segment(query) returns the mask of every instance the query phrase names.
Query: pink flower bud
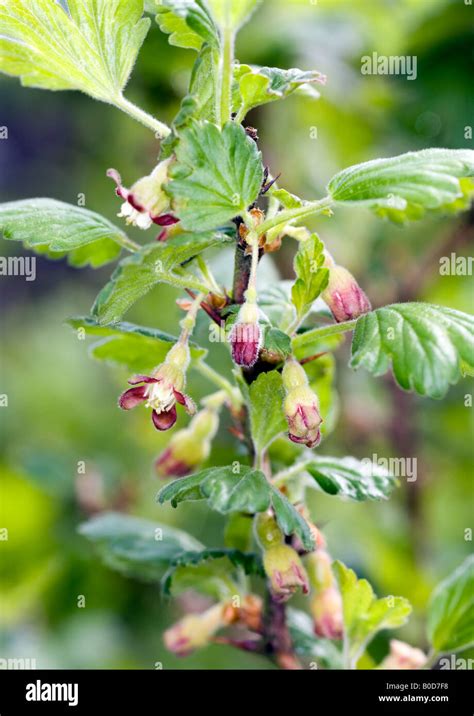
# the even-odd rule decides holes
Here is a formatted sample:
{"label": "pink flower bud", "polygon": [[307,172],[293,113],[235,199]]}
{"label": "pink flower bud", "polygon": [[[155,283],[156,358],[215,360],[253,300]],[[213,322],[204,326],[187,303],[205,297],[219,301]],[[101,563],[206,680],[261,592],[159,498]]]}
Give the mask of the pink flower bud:
{"label": "pink flower bud", "polygon": [[256,304],[246,302],[242,306],[239,312],[237,319],[232,328],[229,339],[231,346],[233,361],[238,365],[246,367],[252,367],[257,361],[262,343],[262,333],[258,321],[258,309]]}
{"label": "pink flower bud", "polygon": [[318,591],[323,591],[334,585],[334,578],[331,566],[332,561],[330,556],[326,551],[319,549],[306,556],[305,560],[305,564],[308,574],[310,583],[313,588]]}
{"label": "pink flower bud", "polygon": [[289,437],[293,442],[305,444],[311,448],[317,446],[321,440],[320,426],[323,421],[319,412],[319,402],[316,394],[311,389],[304,369],[294,358],[289,358],[285,363],[282,373],[283,385],[286,392],[286,396],[283,407],[289,430]]}
{"label": "pink flower bud", "polygon": [[163,638],[166,648],[178,656],[187,656],[197,649],[201,648],[207,645],[213,636],[221,627],[226,625],[227,621],[224,617],[225,605],[221,604],[217,604],[201,614],[191,615],[186,616],[164,632]]}
{"label": "pink flower bud", "polygon": [[335,265],[330,267],[329,282],[327,287],[322,294],[322,297],[327,304],[337,322],[341,322],[354,319],[371,310],[371,305],[368,298],[351,273],[342,266]]}
{"label": "pink flower bud", "polygon": [[284,403],[284,410],[289,429],[289,437],[293,442],[305,444],[307,447],[312,448],[318,445],[321,439],[320,427],[322,420],[319,410],[319,402],[315,393],[311,390],[309,386],[301,386],[290,391],[287,396]]}
{"label": "pink flower bud", "polygon": [[187,428],[180,430],[172,436],[166,448],[155,462],[155,469],[160,477],[182,477],[192,472],[208,458],[211,448],[211,442],[218,428],[218,416],[216,411],[206,408],[195,415]]}
{"label": "pink flower bud", "polygon": [[392,669],[405,670],[422,668],[426,664],[427,658],[423,651],[399,640],[390,640],[390,652],[380,664],[378,668],[383,669]]}
{"label": "pink flower bud", "polygon": [[333,639],[341,639],[343,635],[343,619],[342,600],[339,591],[334,585],[315,594],[312,599],[311,604],[311,610],[314,621],[314,630],[317,635],[324,638]]}
{"label": "pink flower bud", "polygon": [[263,555],[263,562],[265,571],[270,580],[272,593],[277,600],[281,602],[285,602],[300,588],[305,595],[309,590],[308,578],[300,558],[296,551],[287,545],[283,544],[279,544],[266,550]]}

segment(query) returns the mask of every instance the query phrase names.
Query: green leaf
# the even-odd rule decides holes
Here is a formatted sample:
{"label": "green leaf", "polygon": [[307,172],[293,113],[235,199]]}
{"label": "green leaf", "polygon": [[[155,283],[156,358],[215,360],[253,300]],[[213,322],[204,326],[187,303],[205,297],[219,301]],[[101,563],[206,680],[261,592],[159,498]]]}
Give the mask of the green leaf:
{"label": "green leaf", "polygon": [[79,532],[96,545],[102,559],[109,566],[126,575],[148,581],[158,581],[169,566],[181,553],[192,550],[199,552],[203,549],[202,544],[185,532],[168,526],[125,514],[111,512],[98,515],[80,526]]}
{"label": "green leaf", "polygon": [[263,512],[273,506],[276,520],[286,535],[297,534],[307,549],[313,549],[313,539],[307,523],[281,492],[272,486],[261,471],[245,466],[237,465],[238,471],[232,466],[218,467],[206,469],[188,477],[173,481],[159,492],[158,499],[161,504],[170,500],[173,507],[184,501],[206,499],[211,508],[222,514],[240,512],[252,514]]}
{"label": "green leaf", "polygon": [[297,196],[291,193],[284,189],[274,189],[270,194],[277,199],[282,206],[286,209],[290,209],[299,208],[303,206],[303,201]]}
{"label": "green leaf", "polygon": [[[154,328],[149,328],[125,322],[120,322],[111,326],[104,326],[91,317],[76,317],[69,319],[68,324],[78,332],[78,337],[82,338],[82,334],[102,337],[90,346],[90,352],[93,358],[125,366],[131,371],[147,374],[163,361],[170,348],[177,341],[176,337]],[[203,358],[207,351],[190,342],[191,357],[196,360]]]}
{"label": "green leaf", "polygon": [[354,571],[348,568],[343,563],[336,561],[333,566],[340,587],[343,604],[344,632],[345,653],[348,657],[348,668],[355,668],[358,660],[362,655],[366,647],[378,631],[385,629],[392,629],[405,624],[412,610],[411,606],[406,598],[390,596],[381,599],[377,599],[369,582],[364,579],[358,579]]}
{"label": "green leaf", "polygon": [[[234,111],[238,112],[240,118],[253,108],[273,101],[282,99],[302,88],[310,87],[316,83],[325,84],[326,78],[322,74],[316,71],[305,71],[295,68],[285,70],[272,67],[254,67],[244,64],[239,64],[234,71],[234,80],[238,87],[238,91],[234,95]],[[313,96],[318,97],[317,92]]]}
{"label": "green leaf", "polygon": [[274,362],[284,361],[286,357],[292,352],[291,339],[286,333],[276,328],[272,327],[265,331],[264,341],[262,349],[265,359]]}
{"label": "green leaf", "polygon": [[384,374],[392,361],[394,376],[401,387],[434,398],[442,398],[450,386],[461,378],[461,365],[474,366],[474,317],[450,308],[423,303],[404,303],[384,307],[367,314],[358,319],[353,339],[351,366],[356,369],[362,366],[377,376]]}
{"label": "green leaf", "polygon": [[456,652],[474,646],[474,555],[470,555],[454,572],[438,585],[431,597],[427,611],[427,625],[428,637],[436,652]]}
{"label": "green leaf", "polygon": [[257,199],[263,179],[261,156],[254,141],[249,138],[242,127],[232,122],[228,122],[221,131],[213,123],[192,121],[181,133],[176,152],[178,163],[173,168],[173,180],[165,187],[173,199],[174,208],[184,228],[196,231],[203,231],[217,228],[245,211]]}
{"label": "green leaf", "polygon": [[183,48],[199,50],[204,41],[213,46],[218,46],[220,41],[218,29],[211,14],[203,0],[161,0],[157,1],[157,15],[156,19],[162,31],[170,35],[169,40],[170,44]]}
{"label": "green leaf", "polygon": [[244,574],[264,576],[264,571],[259,557],[253,553],[245,553],[236,549],[214,549],[210,548],[199,552],[184,552],[176,559],[162,579],[162,586],[164,594],[178,594],[191,588],[217,598],[221,600],[231,597],[239,591],[231,577],[232,574],[243,570]]}
{"label": "green leaf", "polygon": [[5,0],[0,6],[0,72],[21,77],[22,85],[54,90],[81,90],[94,98],[113,103],[121,94],[127,82],[139,51],[150,25],[150,18],[141,18],[143,13],[143,0],[68,0],[69,13],[58,3],[47,0]]}
{"label": "green leaf", "polygon": [[322,667],[330,669],[343,669],[342,656],[340,650],[333,641],[316,637],[314,633],[314,626],[313,621],[309,615],[302,611],[291,607],[287,609],[287,622],[296,654],[305,657],[311,657],[316,661],[318,668]]}
{"label": "green leaf", "polygon": [[408,219],[417,219],[422,217],[426,211],[442,211],[466,208],[467,201],[458,202],[469,192],[467,185],[461,186],[460,180],[474,176],[474,151],[465,149],[453,150],[436,148],[413,152],[387,159],[378,159],[350,167],[337,174],[328,184],[328,191],[336,202],[352,205],[357,204],[365,205],[380,214],[398,222]]}
{"label": "green leaf", "polygon": [[130,249],[134,246],[123,231],[100,215],[84,208],[47,198],[35,198],[0,204],[0,231],[5,239],[23,242],[25,247],[41,254],[47,252],[50,257],[62,258],[67,252],[69,264],[78,267],[89,264],[95,268],[115,260],[123,247]]}
{"label": "green leaf", "polygon": [[306,464],[306,470],[314,479],[322,490],[328,494],[356,501],[375,500],[387,499],[397,483],[396,479],[387,469],[370,461],[361,461],[351,457],[343,457],[315,456]]}
{"label": "green leaf", "polygon": [[228,29],[235,33],[249,18],[254,11],[261,0],[207,0],[207,4],[212,12],[212,15],[222,32]]}
{"label": "green leaf", "polygon": [[251,433],[257,454],[265,450],[277,435],[287,429],[286,423],[283,411],[284,392],[281,375],[277,370],[261,374],[251,385],[249,390],[250,398],[250,404],[249,408],[250,416]]}
{"label": "green leaf", "polygon": [[164,243],[159,242],[147,245],[130,257],[120,262],[111,279],[98,295],[92,310],[93,315],[99,322],[104,324],[117,322],[137,300],[146,294],[159,282],[168,283],[175,286],[193,288],[197,290],[206,290],[193,273],[181,271],[182,265],[209,248],[218,246],[229,239],[222,234],[212,233],[199,234],[185,233],[169,239]]}
{"label": "green leaf", "polygon": [[308,240],[300,242],[298,251],[295,257],[294,264],[294,268],[297,278],[292,287],[292,301],[296,309],[297,317],[300,321],[309,311],[313,303],[316,299],[327,286],[329,278],[329,270],[324,267],[324,245],[317,235],[313,234]]}

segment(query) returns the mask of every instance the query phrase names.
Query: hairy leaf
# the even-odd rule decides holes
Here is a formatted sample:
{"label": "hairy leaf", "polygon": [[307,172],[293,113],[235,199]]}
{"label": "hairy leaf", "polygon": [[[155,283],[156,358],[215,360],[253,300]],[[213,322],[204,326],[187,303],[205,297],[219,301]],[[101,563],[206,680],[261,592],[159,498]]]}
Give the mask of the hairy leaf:
{"label": "hairy leaf", "polygon": [[263,452],[277,435],[287,429],[283,411],[284,392],[281,375],[277,370],[261,374],[251,385],[249,390],[250,398],[250,420],[252,437],[257,453]]}
{"label": "hairy leaf", "polygon": [[466,194],[470,194],[467,185],[462,186],[460,180],[474,176],[474,151],[465,149],[454,150],[435,148],[405,154],[387,159],[378,159],[350,167],[337,174],[328,184],[328,192],[337,203],[365,205],[382,215],[399,222],[408,219],[418,219],[427,211],[448,211],[454,208],[458,210],[468,207]]}
{"label": "hairy leaf", "polygon": [[339,583],[343,604],[344,632],[345,650],[348,655],[351,669],[355,667],[368,644],[379,630],[396,628],[405,624],[412,610],[411,606],[406,598],[390,596],[381,599],[377,599],[369,582],[364,579],[358,579],[354,571],[348,568],[340,562],[334,562],[335,573]]}
{"label": "hairy leaf", "polygon": [[[132,372],[147,373],[161,363],[172,346],[177,341],[176,337],[154,328],[149,328],[125,322],[120,322],[110,326],[104,326],[91,317],[73,317],[67,322],[77,331],[79,336],[86,335],[98,336],[102,338],[90,346],[90,352],[93,358],[125,366]],[[190,342],[190,351],[193,359],[202,359],[206,354],[206,350]]]}
{"label": "hairy leaf", "polygon": [[109,566],[126,575],[148,581],[158,581],[169,566],[180,554],[191,550],[199,552],[203,549],[203,545],[186,532],[148,520],[120,513],[108,512],[94,517],[80,526],[79,532],[96,545],[103,561]]}
{"label": "hairy leaf", "polygon": [[296,309],[297,317],[300,321],[309,311],[313,303],[327,286],[329,278],[329,270],[323,266],[325,258],[324,255],[324,245],[317,235],[313,234],[309,239],[300,243],[299,248],[294,261],[294,268],[297,278],[292,287],[292,301]]}
{"label": "hairy leaf", "polygon": [[181,266],[208,248],[220,245],[228,239],[224,235],[212,233],[200,234],[186,233],[167,240],[166,243],[155,243],[145,246],[139,251],[119,264],[108,284],[103,288],[97,297],[92,310],[93,316],[104,324],[117,322],[135,302],[160,282],[168,283],[177,286],[201,289],[195,284],[196,278],[191,272],[180,273]]}
{"label": "hairy leaf", "polygon": [[[254,67],[244,64],[239,64],[234,71],[234,80],[237,87],[234,93],[234,111],[238,112],[240,116],[244,115],[253,108],[273,101],[283,99],[298,90],[305,87],[312,87],[315,83],[324,84],[326,79],[322,74],[316,71],[305,71],[294,68],[286,70],[272,67]],[[316,91],[313,96],[318,97]]]}
{"label": "hairy leaf", "polygon": [[159,492],[158,499],[160,503],[171,501],[172,506],[176,507],[182,501],[206,499],[211,508],[223,514],[238,512],[253,514],[266,511],[269,507],[273,507],[278,524],[286,535],[297,534],[307,549],[313,549],[313,539],[307,523],[284,495],[271,485],[261,471],[244,466],[238,466],[238,471],[232,466],[208,468],[188,477],[177,480],[166,486]]}
{"label": "hairy leaf", "polygon": [[474,555],[470,555],[453,573],[440,583],[433,593],[428,606],[427,615],[427,628],[429,640],[436,651],[442,653],[459,651],[474,646]]}
{"label": "hairy leaf", "polygon": [[201,0],[160,0],[156,0],[157,10],[157,21],[162,31],[170,35],[169,40],[170,44],[180,47],[198,50],[202,47],[203,40],[213,46],[218,46],[220,41],[219,32],[214,20],[205,1]]}
{"label": "hairy leaf", "polygon": [[[221,599],[233,595],[238,591],[232,582],[231,575],[237,571],[243,570],[245,574],[250,575],[257,574],[264,577],[264,573],[260,558],[255,553],[245,553],[236,549],[215,549],[209,548],[199,552],[184,552],[175,560],[162,579],[163,594],[176,594],[191,588]],[[233,590],[228,595],[230,586]]]}
{"label": "hairy leaf", "polygon": [[401,387],[434,398],[442,398],[451,384],[458,382],[461,376],[461,363],[471,367],[474,365],[474,317],[450,308],[423,303],[407,303],[393,305],[378,309],[359,318],[353,338],[351,366],[355,368],[362,366],[377,376],[385,373],[392,361],[394,376]]}
{"label": "hairy leaf", "polygon": [[166,187],[173,200],[173,205],[184,228],[196,231],[203,231],[217,228],[243,212],[255,201],[259,193],[263,177],[261,157],[255,143],[246,134],[243,128],[233,122],[228,122],[221,132],[213,123],[192,121],[190,125],[181,132],[176,151],[178,162],[173,168],[173,179]]}
{"label": "hairy leaf", "polygon": [[25,248],[41,253],[47,252],[50,258],[61,258],[67,254],[69,263],[74,266],[79,267],[89,264],[95,268],[115,260],[123,247],[131,249],[132,245],[124,231],[100,215],[84,208],[47,198],[35,198],[0,204],[0,231],[5,239],[23,242]]}
{"label": "hairy leaf", "polygon": [[315,456],[306,464],[306,470],[315,480],[323,491],[329,494],[356,501],[387,499],[397,483],[396,478],[385,468],[370,461],[361,461],[351,457],[343,457]]}
{"label": "hairy leaf", "polygon": [[22,84],[53,90],[80,90],[100,100],[112,102],[120,96],[128,80],[138,53],[150,25],[150,18],[143,18],[143,0],[68,0],[69,13],[59,3],[48,0],[4,0],[0,5],[0,72],[21,77]]}

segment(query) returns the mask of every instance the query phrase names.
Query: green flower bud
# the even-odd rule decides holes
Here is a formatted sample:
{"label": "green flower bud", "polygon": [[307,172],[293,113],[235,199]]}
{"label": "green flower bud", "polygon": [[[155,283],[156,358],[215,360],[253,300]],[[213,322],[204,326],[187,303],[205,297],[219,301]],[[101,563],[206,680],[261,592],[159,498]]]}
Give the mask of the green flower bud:
{"label": "green flower bud", "polygon": [[299,556],[295,550],[286,544],[279,544],[264,551],[263,559],[264,567],[266,573],[270,580],[271,588],[274,598],[278,601],[282,602],[286,601],[300,588],[305,595],[309,592],[309,586],[308,577]]}

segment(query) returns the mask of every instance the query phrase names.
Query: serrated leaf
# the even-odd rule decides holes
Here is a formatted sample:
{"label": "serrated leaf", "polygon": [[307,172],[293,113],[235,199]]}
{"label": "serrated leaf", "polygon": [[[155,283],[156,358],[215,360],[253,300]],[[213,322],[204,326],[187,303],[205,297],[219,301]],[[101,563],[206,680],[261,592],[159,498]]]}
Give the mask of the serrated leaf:
{"label": "serrated leaf", "polygon": [[213,123],[192,121],[180,134],[180,140],[176,148],[177,164],[173,168],[173,179],[166,188],[173,200],[173,206],[185,229],[203,231],[217,228],[243,212],[255,201],[259,193],[263,178],[261,156],[254,142],[246,134],[243,128],[233,122],[228,122],[221,131]]}
{"label": "serrated leaf", "polygon": [[328,639],[318,638],[314,632],[314,623],[310,616],[304,612],[300,610],[292,608],[287,608],[287,622],[295,651],[299,655],[303,657],[310,657],[317,662],[318,668],[322,666],[329,669],[342,669],[343,667],[341,652],[334,642]]}
{"label": "serrated leaf", "polygon": [[148,581],[158,581],[169,566],[182,552],[191,551],[201,552],[203,545],[186,532],[148,520],[120,513],[109,512],[93,517],[79,527],[79,532],[96,545],[102,559],[109,566],[126,575]]}
{"label": "serrated leaf", "polygon": [[427,610],[427,630],[429,640],[436,652],[442,653],[459,651],[474,646],[474,555],[470,555],[454,572],[438,585],[431,597]]}
{"label": "serrated leaf", "polygon": [[[77,331],[82,330],[85,335],[100,336],[101,340],[90,345],[90,353],[93,358],[125,366],[132,372],[143,373],[147,374],[163,361],[170,348],[179,339],[158,329],[140,326],[125,322],[120,322],[110,326],[104,326],[91,317],[75,317],[68,320],[69,325]],[[196,360],[202,359],[208,351],[190,342],[191,357]]]}
{"label": "serrated leaf", "polygon": [[248,575],[256,575],[265,576],[260,558],[255,553],[245,553],[236,549],[217,549],[209,548],[199,552],[194,551],[182,553],[172,564],[162,579],[162,586],[164,594],[178,594],[191,588],[222,600],[233,596],[239,591],[232,579],[232,574],[241,570]]}
{"label": "serrated leaf", "polygon": [[387,159],[378,159],[350,167],[337,174],[328,184],[328,192],[337,203],[365,205],[380,214],[398,222],[408,219],[417,219],[422,217],[426,211],[448,211],[454,208],[465,208],[465,202],[459,203],[467,191],[466,185],[461,186],[460,180],[474,176],[474,151],[465,149],[453,150],[436,148],[413,152]]}
{"label": "serrated leaf", "polygon": [[[234,80],[238,88],[234,95],[234,111],[238,113],[240,118],[253,108],[277,100],[283,99],[301,88],[311,86],[316,83],[324,84],[326,79],[322,74],[316,71],[304,71],[296,68],[286,69],[271,67],[262,67],[239,64],[234,71]],[[317,92],[314,96],[318,96]]]}
{"label": "serrated leaf", "polygon": [[450,386],[461,378],[461,365],[474,366],[474,317],[450,308],[423,303],[406,303],[393,305],[378,309],[359,318],[353,337],[351,367],[356,368],[362,366],[377,376],[384,374],[392,361],[394,376],[401,387],[434,398],[442,398]]}
{"label": "serrated leaf", "polygon": [[167,240],[165,243],[155,243],[145,246],[130,257],[120,262],[109,282],[98,295],[92,310],[93,315],[99,322],[104,324],[117,322],[135,302],[149,291],[158,283],[162,282],[181,287],[201,288],[195,285],[196,278],[190,271],[186,274],[178,273],[182,265],[209,248],[220,245],[228,240],[223,234],[211,233],[185,233]]}
{"label": "serrated leaf", "polygon": [[345,457],[315,456],[306,464],[306,470],[314,479],[322,490],[328,494],[356,501],[387,499],[397,483],[396,478],[385,468],[370,461],[361,461],[351,457]]}
{"label": "serrated leaf", "polygon": [[132,245],[124,231],[100,215],[84,208],[47,198],[35,198],[0,204],[0,231],[5,239],[21,241],[26,248],[42,254],[47,252],[50,258],[61,258],[67,254],[69,264],[78,267],[89,264],[95,268],[115,260],[123,247],[131,249]]}
{"label": "serrated leaf", "polygon": [[257,453],[264,451],[276,436],[287,429],[283,410],[284,392],[281,375],[277,370],[266,373],[262,373],[249,387],[250,403],[249,410],[252,439]]}
{"label": "serrated leaf", "polygon": [[183,48],[199,50],[204,41],[213,46],[218,46],[220,42],[218,29],[206,3],[201,0],[161,0],[157,1],[157,15],[156,19],[162,31],[170,35],[169,40],[170,44]]}
{"label": "serrated leaf", "polygon": [[263,512],[273,506],[276,520],[286,535],[297,534],[307,549],[312,549],[314,544],[311,532],[306,522],[284,495],[271,485],[261,471],[245,466],[239,466],[239,472],[235,472],[233,465],[206,469],[188,477],[177,480],[166,486],[159,492],[158,499],[160,503],[171,501],[172,506],[176,507],[182,501],[206,499],[211,508],[223,514],[238,512],[251,514]]}
{"label": "serrated leaf", "polygon": [[344,632],[345,652],[348,656],[349,668],[354,668],[366,647],[378,631],[385,629],[392,629],[405,624],[412,610],[411,606],[407,599],[393,596],[377,599],[369,582],[364,579],[358,579],[354,571],[348,568],[343,563],[336,561],[333,566],[338,581],[343,603]]}
{"label": "serrated leaf", "polygon": [[143,18],[143,0],[68,0],[68,12],[59,3],[48,0],[4,0],[0,6],[0,72],[21,77],[22,84],[52,90],[81,90],[94,98],[113,103],[121,94],[127,82],[139,51],[150,25],[150,18]]}
{"label": "serrated leaf", "polygon": [[299,243],[299,248],[294,260],[294,270],[297,278],[291,289],[292,301],[295,307],[298,319],[301,320],[309,311],[313,303],[327,286],[329,278],[329,269],[324,267],[324,245],[317,235],[313,234],[308,240]]}

